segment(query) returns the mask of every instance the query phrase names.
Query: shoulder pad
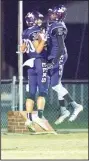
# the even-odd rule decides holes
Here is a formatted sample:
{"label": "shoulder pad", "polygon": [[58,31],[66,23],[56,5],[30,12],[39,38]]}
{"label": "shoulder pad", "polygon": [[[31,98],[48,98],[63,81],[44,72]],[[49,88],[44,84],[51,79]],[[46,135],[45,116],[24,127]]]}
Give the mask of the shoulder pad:
{"label": "shoulder pad", "polygon": [[63,33],[63,28],[61,27],[60,26],[57,30],[57,34],[59,35],[63,35],[64,31]]}

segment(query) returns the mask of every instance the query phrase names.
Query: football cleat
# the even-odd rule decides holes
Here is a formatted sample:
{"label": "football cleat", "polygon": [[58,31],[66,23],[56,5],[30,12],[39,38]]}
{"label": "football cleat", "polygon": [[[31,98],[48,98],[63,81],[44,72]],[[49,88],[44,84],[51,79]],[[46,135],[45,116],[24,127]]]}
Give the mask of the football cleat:
{"label": "football cleat", "polygon": [[45,130],[48,131],[48,129],[45,123],[44,119],[38,117],[33,121],[36,123]]}
{"label": "football cleat", "polygon": [[56,125],[61,124],[68,116],[69,118],[70,113],[67,109],[55,122]]}
{"label": "football cleat", "polygon": [[80,112],[83,111],[83,106],[79,104],[77,104],[79,105],[75,108],[73,113],[69,119],[70,122],[74,121],[77,117]]}
{"label": "football cleat", "polygon": [[34,132],[35,132],[35,128],[33,126],[33,122],[28,119],[27,120],[25,123],[25,127],[26,126],[31,130]]}

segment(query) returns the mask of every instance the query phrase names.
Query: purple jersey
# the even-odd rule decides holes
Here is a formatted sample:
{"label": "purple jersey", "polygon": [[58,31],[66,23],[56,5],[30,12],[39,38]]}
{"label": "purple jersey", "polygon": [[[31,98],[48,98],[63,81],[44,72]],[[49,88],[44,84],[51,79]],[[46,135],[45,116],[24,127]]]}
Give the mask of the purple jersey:
{"label": "purple jersey", "polygon": [[33,41],[38,39],[38,36],[37,36],[40,31],[40,28],[37,26],[32,26],[34,27],[30,27],[23,31],[22,37],[23,41],[23,43],[26,43],[27,47],[26,51],[24,51],[28,54],[29,58],[42,58],[46,59],[47,55],[47,52],[44,48],[43,50],[40,54],[36,53],[35,49],[32,42]]}
{"label": "purple jersey", "polygon": [[54,35],[54,30],[57,29],[58,29],[58,34],[63,36],[64,38],[64,40],[67,34],[67,29],[64,22],[55,22],[51,24],[49,24],[48,29],[48,60],[55,58],[57,53],[58,53],[59,48],[58,45],[58,41],[55,34]]}

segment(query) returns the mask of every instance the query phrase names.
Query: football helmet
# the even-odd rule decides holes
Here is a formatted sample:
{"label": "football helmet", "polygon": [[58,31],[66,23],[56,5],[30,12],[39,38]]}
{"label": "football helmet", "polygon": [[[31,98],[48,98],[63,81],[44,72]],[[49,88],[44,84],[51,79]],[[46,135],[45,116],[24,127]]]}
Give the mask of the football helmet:
{"label": "football helmet", "polygon": [[62,5],[60,6],[52,8],[54,9],[50,8],[48,10],[48,17],[49,21],[57,21],[64,20],[66,16],[67,12],[67,10],[65,6]]}
{"label": "football helmet", "polygon": [[39,12],[35,11],[36,12],[28,12],[26,16],[25,17],[26,22],[27,26],[32,26],[36,25],[41,26],[43,21],[44,16]]}
{"label": "football helmet", "polygon": [[35,13],[30,12],[29,11],[25,17],[26,22],[27,26],[31,26],[35,25],[36,18],[34,14]]}

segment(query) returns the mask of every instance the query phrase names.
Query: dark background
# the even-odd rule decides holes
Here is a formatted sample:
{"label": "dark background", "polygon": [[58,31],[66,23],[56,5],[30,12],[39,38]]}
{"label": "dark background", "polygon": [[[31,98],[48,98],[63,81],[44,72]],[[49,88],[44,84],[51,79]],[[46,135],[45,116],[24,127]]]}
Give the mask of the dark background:
{"label": "dark background", "polygon": [[[14,75],[18,76],[18,55],[16,54],[17,48],[18,35],[17,31],[18,27],[18,1],[12,0],[3,0],[2,3],[2,79],[6,79],[10,78]],[[68,29],[68,34],[66,40],[66,44],[69,56],[64,69],[63,79],[88,79],[88,24],[86,23],[68,23],[67,21],[66,25]],[[68,6],[73,1],[55,0],[32,0],[28,1],[27,0],[23,1],[23,27],[25,30],[26,26],[24,18],[27,13],[27,12],[32,11],[37,9],[38,10],[43,14],[45,15],[47,13],[47,9],[53,6],[55,6],[59,4],[64,4]],[[24,70],[24,78],[26,75],[26,70]],[[26,59],[26,55],[24,55],[24,62]],[[75,12],[76,14],[76,9]],[[68,18],[68,13],[67,16]],[[82,46],[81,44],[82,42]]]}

